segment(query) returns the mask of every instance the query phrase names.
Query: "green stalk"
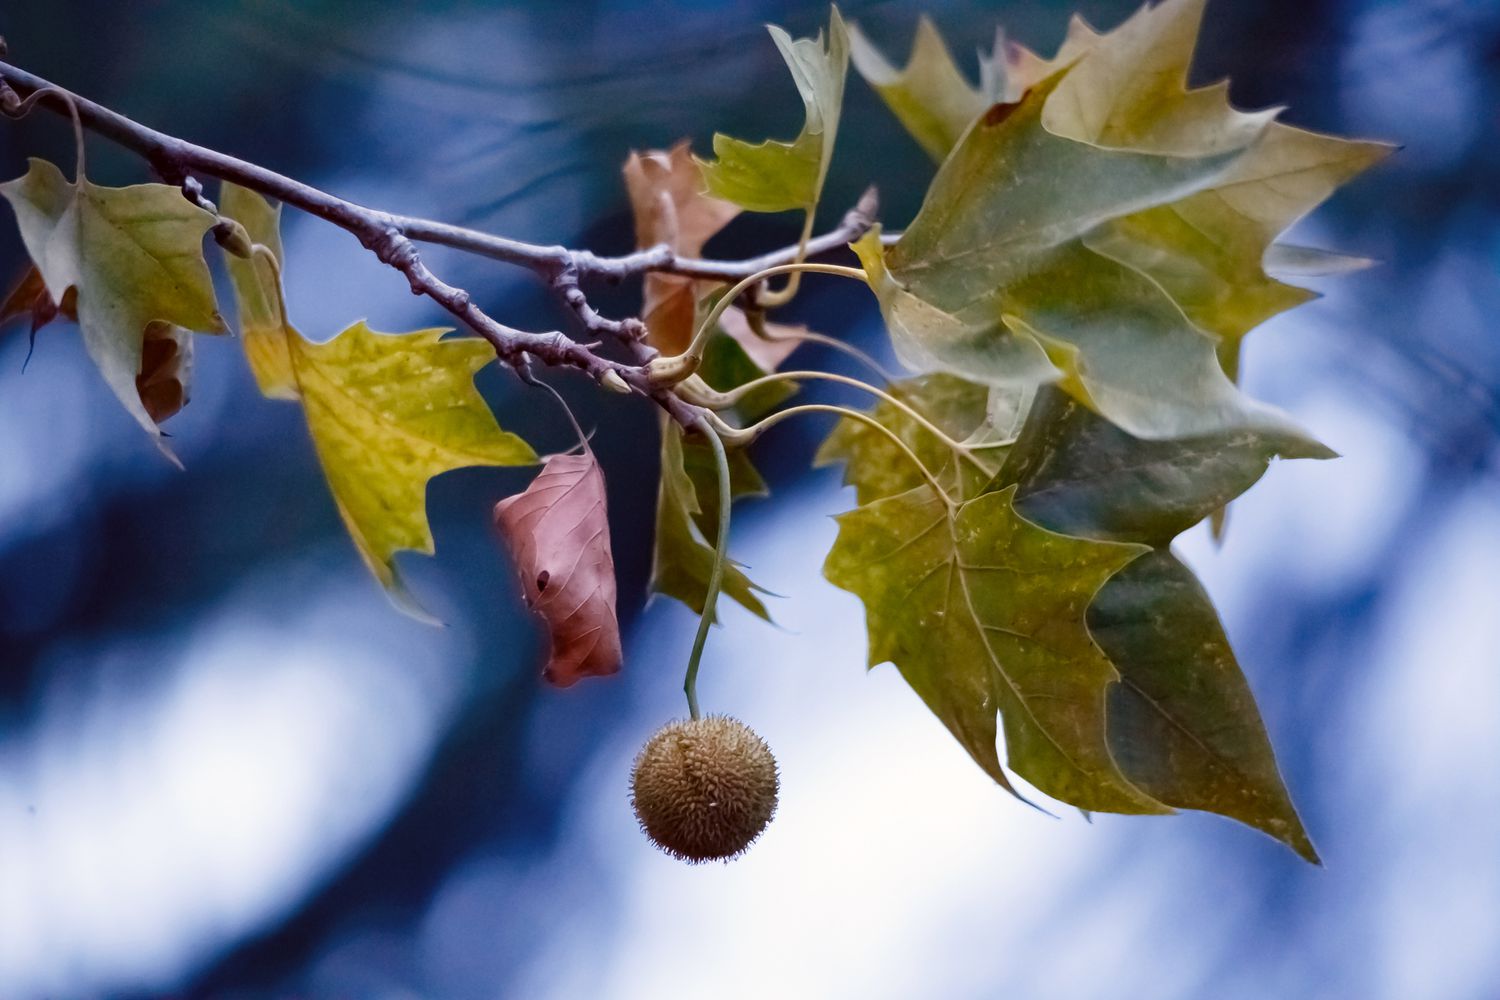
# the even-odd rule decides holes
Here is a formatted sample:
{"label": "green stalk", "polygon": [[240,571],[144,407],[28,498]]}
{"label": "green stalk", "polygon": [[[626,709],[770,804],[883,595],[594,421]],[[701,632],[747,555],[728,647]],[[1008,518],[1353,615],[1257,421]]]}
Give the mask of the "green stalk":
{"label": "green stalk", "polygon": [[715,454],[719,497],[718,528],[715,550],[705,601],[691,651],[685,677],[684,688],[691,719],[696,720],[700,718],[696,687],[698,672],[709,628],[713,621],[720,592],[727,555],[732,503],[730,473],[726,451],[719,436],[706,420],[699,420],[698,429],[706,435]]}

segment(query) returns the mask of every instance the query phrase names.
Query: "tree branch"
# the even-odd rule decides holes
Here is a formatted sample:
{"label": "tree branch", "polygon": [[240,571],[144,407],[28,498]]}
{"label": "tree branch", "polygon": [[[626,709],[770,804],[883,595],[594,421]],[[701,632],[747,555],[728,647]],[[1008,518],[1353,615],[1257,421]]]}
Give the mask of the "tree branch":
{"label": "tree branch", "polygon": [[[406,277],[414,294],[427,296],[492,344],[501,359],[525,375],[532,357],[548,365],[577,368],[604,384],[624,384],[654,398],[685,426],[695,426],[701,413],[674,395],[651,387],[642,366],[657,353],[644,342],[645,327],[639,319],[612,320],[594,311],[580,285],[587,278],[616,282],[652,271],[733,283],[770,266],[794,261],[800,248],[792,246],[748,260],[724,261],[680,257],[666,244],[615,257],[602,257],[585,250],[532,244],[436,221],[384,212],[352,202],[258,165],[158,131],[10,64],[0,61],[0,112],[17,119],[37,105],[67,115],[70,101],[84,127],[142,156],[166,182],[179,185],[189,200],[216,214],[194,173],[237,184],[338,226]],[[558,332],[524,332],[498,322],[474,305],[468,293],[441,280],[422,261],[414,242],[440,245],[529,269],[546,279],[588,333],[607,335],[622,343],[634,363],[629,366],[598,356],[593,349]],[[873,224],[879,200],[871,187],[835,229],[808,242],[807,257],[832,251],[859,237]],[[214,234],[222,243],[228,226],[220,226]]]}

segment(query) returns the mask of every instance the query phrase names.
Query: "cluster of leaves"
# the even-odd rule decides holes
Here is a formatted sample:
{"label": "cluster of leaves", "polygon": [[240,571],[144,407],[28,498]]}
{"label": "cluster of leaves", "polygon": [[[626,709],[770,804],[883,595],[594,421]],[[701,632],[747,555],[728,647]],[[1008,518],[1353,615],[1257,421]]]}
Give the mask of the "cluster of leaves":
{"label": "cluster of leaves", "polygon": [[[890,661],[987,774],[1019,796],[1010,775],[1079,809],[1149,814],[1199,808],[1238,819],[1317,859],[1283,784],[1253,698],[1206,593],[1169,547],[1181,531],[1221,513],[1278,458],[1332,457],[1286,414],[1248,397],[1237,385],[1241,339],[1263,321],[1312,297],[1283,276],[1349,270],[1354,259],[1275,242],[1288,226],[1385,153],[1385,147],[1313,134],[1228,105],[1226,84],[1190,89],[1188,76],[1203,0],[1165,0],[1105,34],[1076,19],[1053,59],[999,40],[971,85],[930,23],[922,20],[909,63],[899,70],[834,10],[826,36],[800,40],[771,28],[806,109],[803,129],[790,141],[713,138],[713,160],[697,160],[686,145],[632,155],[623,170],[640,244],[693,256],[740,212],[802,212],[807,240],[831,161],[850,60],[938,166],[919,213],[896,239],[873,229],[853,245],[902,363],[914,374],[889,384],[877,406],[839,421],[819,452],[820,463],[842,463],[859,505],[844,515],[824,573],[865,602],[871,667]],[[217,217],[163,184],[108,190],[86,180],[81,158],[74,181],[44,161],[1,188],[35,265],[0,315],[76,319],[92,358],[124,406],[151,435],[187,400],[193,332],[225,333],[202,249],[206,232],[230,219],[244,238],[224,242],[243,348],[264,396],[300,404],[337,507],[368,568],[403,606],[420,615],[392,561],[397,550],[433,551],[424,495],[430,477],[463,466],[536,464],[535,451],[499,426],[471,380],[494,356],[488,344],[435,329],[384,335],[360,321],[322,343],[305,338],[287,319],[278,209],[257,193],[224,183]],[[529,603],[547,622],[553,643],[546,676],[559,685],[619,669],[621,652],[602,475],[586,442],[549,459],[528,489],[495,508]],[[650,344],[667,357],[685,354],[712,313],[702,365],[677,391],[701,403],[776,372],[810,332],[766,319],[797,283],[726,306],[721,282],[648,273],[641,314]],[[730,496],[720,496],[710,443],[663,416],[653,588],[707,616],[722,504],[768,492],[745,450],[730,451]],[[734,399],[728,418],[745,425],[781,405],[792,389],[774,380]],[[755,615],[770,618],[759,587],[731,563],[723,590]]]}
{"label": "cluster of leaves", "polygon": [[[1052,60],[1001,40],[980,62],[978,88],[966,81],[930,21],[922,20],[909,63],[899,71],[861,34],[833,17],[828,47],[779,41],[808,107],[808,125],[794,143],[756,146],[716,137],[707,191],[751,210],[803,208],[800,198],[775,196],[820,181],[827,150],[812,153],[812,136],[831,133],[839,89],[824,82],[845,53],[938,167],[919,214],[893,242],[874,229],[854,245],[901,362],[920,375],[891,385],[867,422],[843,419],[821,449],[819,462],[842,462],[860,506],[844,516],[824,573],[865,602],[871,666],[892,663],[983,769],[1012,792],[1011,772],[1050,797],[1093,812],[1162,813],[1185,807],[1222,813],[1268,832],[1313,861],[1317,857],[1283,784],[1253,698],[1206,593],[1169,547],[1176,534],[1222,513],[1276,459],[1333,457],[1286,414],[1248,397],[1236,386],[1241,338],[1265,320],[1313,297],[1272,273],[1339,273],[1362,261],[1275,242],[1279,234],[1388,149],[1307,132],[1276,122],[1277,112],[1241,113],[1227,103],[1227,84],[1191,89],[1187,80],[1203,6],[1200,0],[1168,0],[1103,35],[1077,19]],[[765,177],[772,155],[795,181]],[[763,614],[743,578],[734,596]],[[1004,728],[1007,772],[997,753],[998,721]],[[944,433],[939,436],[909,415],[915,410]],[[942,484],[935,490],[907,450]],[[658,567],[675,564],[659,541]]]}

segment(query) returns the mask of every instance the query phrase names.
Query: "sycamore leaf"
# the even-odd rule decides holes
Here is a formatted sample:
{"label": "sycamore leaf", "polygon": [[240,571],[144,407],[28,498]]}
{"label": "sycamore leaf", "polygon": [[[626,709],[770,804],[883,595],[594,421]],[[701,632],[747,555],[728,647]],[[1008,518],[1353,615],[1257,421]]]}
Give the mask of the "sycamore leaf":
{"label": "sycamore leaf", "polygon": [[1089,630],[1122,677],[1108,695],[1108,743],[1121,769],[1137,787],[1169,806],[1203,810],[1234,818],[1281,840],[1311,863],[1320,860],[1282,781],[1263,721],[1208,595],[1193,575],[1169,550],[1159,549],[1139,558],[1107,583],[1088,612]]}
{"label": "sycamore leaf", "polygon": [[[1208,188],[1176,202],[1114,220],[1085,239],[1090,248],[1145,273],[1163,287],[1196,326],[1219,336],[1221,360],[1230,376],[1236,375],[1241,340],[1251,329],[1275,315],[1316,297],[1312,292],[1283,283],[1266,273],[1267,257],[1277,236],[1331,195],[1335,189],[1386,156],[1392,147],[1374,142],[1354,142],[1273,123],[1257,143]],[[1349,261],[1336,255],[1320,255],[1323,270]],[[1315,257],[1305,249],[1293,259],[1306,263]],[[1285,247],[1277,257],[1283,262],[1289,258]]]}
{"label": "sycamore leaf", "polygon": [[871,667],[891,661],[982,768],[1004,787],[1011,788],[998,759],[996,713],[1003,719],[1009,768],[1048,795],[1084,809],[1134,813],[1160,813],[1172,811],[1132,785],[1115,764],[1105,737],[1106,692],[1118,675],[1089,635],[1085,612],[1103,583],[1146,549],[1142,546],[1071,538],[1044,530],[1020,516],[1013,507],[1014,487],[950,506],[925,486],[876,501],[839,517],[839,535],[824,567],[830,582],[859,596],[865,604]]}
{"label": "sycamore leaf", "polygon": [[1074,66],[1061,76],[1056,95],[1043,110],[1043,126],[1053,135],[1102,147],[1189,157],[1242,150],[1258,138],[1280,109],[1248,114],[1235,111],[1229,106],[1227,81],[1193,90],[1186,85],[1206,0],[1164,0],[1157,6],[1143,8],[1112,32],[1086,41]]}
{"label": "sycamore leaf", "polygon": [[[701,492],[689,470],[683,430],[663,415],[662,426],[661,481],[659,490],[651,591],[677,599],[701,615],[704,610],[717,537],[717,475],[708,476],[700,472],[696,479],[708,479]],[[765,592],[750,581],[738,565],[730,561],[725,568],[722,591],[759,617],[770,620],[769,614],[756,592]],[[764,483],[743,458],[731,463],[731,492],[736,495],[756,495],[764,492]],[[703,469],[701,459],[693,462],[694,469]]]}
{"label": "sycamore leaf", "polygon": [[1021,484],[1017,508],[1050,529],[1072,535],[1163,546],[1250,488],[1276,458],[1334,458],[1336,454],[1322,446],[1311,446],[1296,436],[1240,429],[1204,437],[1157,441],[1137,439],[1099,417],[1051,386],[1039,391],[1027,420],[998,477],[1000,485]]}
{"label": "sycamore leaf", "polygon": [[805,107],[806,119],[800,134],[791,142],[769,140],[755,145],[720,133],[713,136],[715,159],[701,164],[709,193],[753,212],[776,212],[796,209],[811,212],[817,205],[834,147],[841,109],[849,55],[848,34],[837,7],[831,13],[827,44],[822,38],[794,40],[778,26],[768,28],[792,75]]}
{"label": "sycamore leaf", "polygon": [[[503,431],[473,384],[473,375],[496,357],[488,344],[476,338],[443,338],[448,329],[430,329],[401,334],[377,333],[361,320],[323,344],[308,341],[288,322],[279,272],[259,256],[246,260],[230,259],[247,356],[265,395],[302,402],[308,427],[336,505],[362,559],[399,608],[417,619],[432,620],[404,588],[392,557],[404,548],[431,555],[435,549],[425,509],[427,482],[438,474],[463,467],[528,465],[538,461],[533,449],[517,436]],[[270,249],[280,261],[279,213],[255,192],[226,185],[222,197],[232,218],[244,225],[254,242]]]}
{"label": "sycamore leaf", "polygon": [[565,688],[585,676],[600,676],[617,673],[624,657],[616,611],[616,582],[607,515],[604,477],[592,452],[585,447],[583,453],[552,455],[525,492],[501,500],[494,509],[494,520],[514,559],[526,604],[546,621],[552,649],[543,675],[549,682]]}
{"label": "sycamore leaf", "polygon": [[1000,99],[1008,103],[1018,102],[1026,91],[1074,63],[1096,45],[1103,36],[1089,25],[1080,15],[1075,14],[1070,18],[1064,41],[1053,58],[1047,60],[1021,44],[1010,42],[996,46],[996,64],[990,71],[1003,79]]}
{"label": "sycamore leaf", "polygon": [[[933,159],[941,162],[971,123],[992,104],[1004,97],[1001,89],[973,88],[958,68],[932,21],[925,14],[920,20],[907,66],[898,71],[853,23],[848,26],[851,59],[857,70],[879,95],[899,121]],[[985,82],[991,87],[1003,86],[1003,79]]]}
{"label": "sycamore leaf", "polygon": [[278,267],[283,258],[280,230],[280,206],[274,207],[259,194],[225,181],[221,188],[219,207],[222,215],[238,222],[244,227],[253,243],[263,246],[273,255],[276,265],[258,255],[246,259],[225,253],[224,258],[236,295],[240,336],[249,366],[263,395],[277,399],[296,399],[298,394],[289,345],[303,338],[287,321]]}
{"label": "sycamore leaf", "polygon": [[1004,316],[1007,327],[1040,343],[1063,374],[1059,385],[1122,428],[1142,438],[1190,437],[1241,429],[1303,437],[1309,448],[1317,446],[1285,413],[1249,398],[1234,385],[1220,365],[1215,344],[1186,318],[1178,305],[1145,275],[1075,243],[1051,255],[1046,270],[1013,285]]}
{"label": "sycamore leaf", "polygon": [[1096,43],[1100,36],[1078,14],[1071,17],[1065,41],[1056,56],[1049,60],[1006,38],[999,28],[990,54],[979,53],[979,86],[974,88],[955,64],[939,32],[926,15],[921,16],[908,63],[899,72],[854,24],[849,25],[851,59],[860,73],[879,94],[901,124],[938,163],[942,162],[974,120],[996,103],[1015,104],[1027,90],[1076,61]]}
{"label": "sycamore leaf", "polygon": [[193,363],[193,345],[191,332],[167,324],[151,323],[144,334],[141,370],[136,377],[137,392],[143,406],[153,421],[159,425],[182,409],[189,401]]}
{"label": "sycamore leaf", "polygon": [[523,439],[502,430],[472,382],[475,372],[496,359],[492,348],[479,338],[443,338],[448,329],[431,329],[402,334],[377,333],[361,320],[322,345],[289,337],[293,366],[311,435],[339,511],[364,561],[378,580],[400,600],[402,595],[392,556],[406,548],[430,555],[435,549],[424,506],[428,480],[440,473],[463,467],[528,465],[538,459]]}
{"label": "sycamore leaf", "polygon": [[[857,501],[863,505],[922,486],[924,479],[912,462],[889,438],[863,422],[845,418],[839,421],[820,447],[813,461],[816,466],[845,463],[844,482],[855,487]],[[957,452],[889,402],[879,401],[869,414],[907,444],[945,487],[966,498],[978,494],[998,470],[1005,455],[1005,448],[979,448],[965,455]],[[984,439],[989,428],[990,396],[988,388],[947,374],[933,374],[887,385],[887,391],[927,418],[955,440]]]}
{"label": "sycamore leaf", "polygon": [[888,254],[870,237],[857,246],[903,362],[922,371],[942,370],[1006,387],[1056,382],[1085,404],[1141,438],[1205,435],[1236,427],[1299,433],[1288,417],[1241,394],[1219,366],[1214,335],[1198,328],[1156,280],[1090,247],[1089,236],[1113,220],[1183,200],[1212,186],[1238,163],[1270,124],[1271,113],[1244,115],[1229,108],[1222,86],[1188,91],[1185,83],[1201,9],[1199,0],[1166,0],[1106,36],[1079,37],[1077,58],[1028,90],[1019,103],[995,105],[970,129],[940,169],[921,212]]}
{"label": "sycamore leaf", "polygon": [[34,265],[30,265],[21,278],[0,304],[0,326],[23,316],[30,318],[30,331],[33,335],[59,315],[76,322],[76,290],[70,289],[61,303],[54,302],[39,271]]}
{"label": "sycamore leaf", "polygon": [[1164,442],[1138,441],[1054,389],[1043,389],[999,479],[1017,489],[1015,506],[1024,516],[1052,530],[1094,539],[1151,544],[1156,549],[1127,566],[1104,585],[1088,611],[1088,628],[1121,677],[1109,693],[1107,734],[1115,760],[1132,783],[1166,805],[1211,811],[1237,819],[1282,840],[1311,862],[1318,859],[1282,782],[1265,728],[1213,606],[1194,576],[1167,548],[1172,538],[1251,486],[1273,458],[1306,455],[1299,442],[1236,432],[1203,439]]}
{"label": "sycamore leaf", "polygon": [[202,254],[202,238],[215,223],[214,215],[188,202],[179,189],[155,183],[121,188],[100,187],[81,177],[70,183],[56,166],[33,158],[27,175],[0,186],[0,192],[15,209],[23,241],[54,302],[75,291],[78,320],[87,350],[118,399],[141,426],[160,441],[160,429],[140,398],[135,380],[142,370],[143,344],[148,326],[155,322],[206,332],[224,332],[225,326],[218,313],[210,275]]}

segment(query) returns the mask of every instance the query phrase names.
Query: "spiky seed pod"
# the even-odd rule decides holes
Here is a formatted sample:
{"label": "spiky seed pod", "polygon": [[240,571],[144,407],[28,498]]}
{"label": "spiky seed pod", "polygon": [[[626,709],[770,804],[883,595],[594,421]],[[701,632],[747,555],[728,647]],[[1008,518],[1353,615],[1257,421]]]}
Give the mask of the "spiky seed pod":
{"label": "spiky seed pod", "polygon": [[663,726],[648,740],[635,760],[632,781],[632,804],[645,835],[664,852],[690,863],[732,859],[747,849],[767,827],[776,809],[779,782],[775,758],[765,741],[745,724],[727,716],[711,716],[697,720],[675,721]]}

